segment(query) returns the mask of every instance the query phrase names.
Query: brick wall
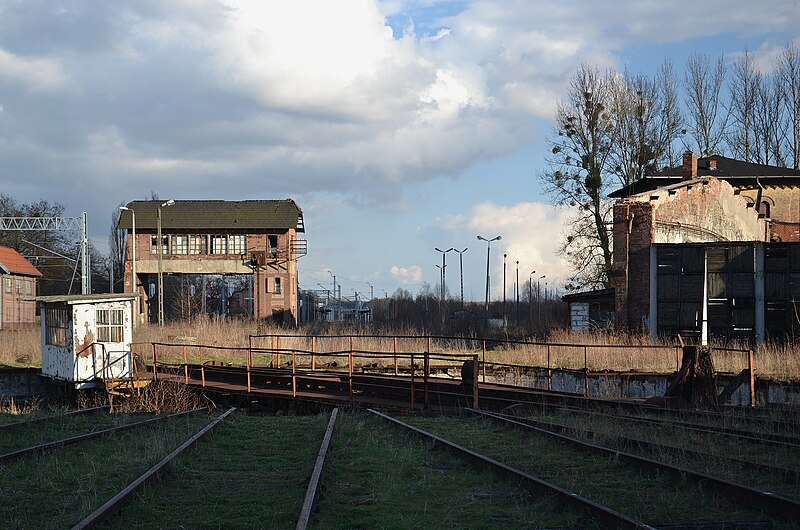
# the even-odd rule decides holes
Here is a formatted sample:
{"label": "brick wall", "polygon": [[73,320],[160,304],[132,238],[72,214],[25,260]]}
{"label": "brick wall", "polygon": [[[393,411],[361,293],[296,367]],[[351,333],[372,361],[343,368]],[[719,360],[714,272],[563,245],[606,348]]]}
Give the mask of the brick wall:
{"label": "brick wall", "polygon": [[642,327],[642,317],[647,318],[649,311],[650,248],[654,240],[655,230],[655,206],[651,203],[628,199],[622,199],[614,205],[614,257],[613,272],[616,290],[616,322],[619,329],[638,329]]}

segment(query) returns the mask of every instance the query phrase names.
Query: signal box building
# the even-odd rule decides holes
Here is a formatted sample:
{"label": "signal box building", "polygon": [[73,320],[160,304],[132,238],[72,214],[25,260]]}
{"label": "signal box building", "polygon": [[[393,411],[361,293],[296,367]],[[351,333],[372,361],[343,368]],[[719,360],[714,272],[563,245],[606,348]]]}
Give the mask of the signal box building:
{"label": "signal box building", "polygon": [[[248,312],[258,319],[269,319],[278,323],[296,324],[298,311],[297,260],[307,253],[307,242],[297,236],[305,232],[302,211],[292,199],[231,201],[213,200],[135,201],[128,203],[119,220],[118,228],[128,230],[125,270],[125,291],[140,294],[143,301],[138,310],[138,320],[158,321],[158,294],[156,290],[160,249],[162,274],[166,276],[191,275],[252,275],[252,296],[245,297],[252,306]],[[158,241],[158,214],[161,210],[161,242]],[[165,307],[169,301],[169,291],[165,289]],[[136,257],[135,279],[133,261],[134,253]]]}
{"label": "signal box building", "polygon": [[15,250],[7,247],[0,247],[0,329],[16,329],[36,326],[36,303],[31,299],[36,293],[36,280],[42,276],[41,272]]}

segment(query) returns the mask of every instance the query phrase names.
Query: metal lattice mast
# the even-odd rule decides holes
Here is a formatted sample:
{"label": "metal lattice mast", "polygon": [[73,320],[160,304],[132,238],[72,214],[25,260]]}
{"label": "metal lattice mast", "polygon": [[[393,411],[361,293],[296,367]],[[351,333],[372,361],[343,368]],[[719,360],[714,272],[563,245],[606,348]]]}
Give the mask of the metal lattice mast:
{"label": "metal lattice mast", "polygon": [[81,232],[81,258],[82,268],[81,272],[82,282],[82,295],[91,293],[90,261],[87,230],[88,224],[86,211],[80,217],[0,217],[0,230],[13,231],[66,231]]}

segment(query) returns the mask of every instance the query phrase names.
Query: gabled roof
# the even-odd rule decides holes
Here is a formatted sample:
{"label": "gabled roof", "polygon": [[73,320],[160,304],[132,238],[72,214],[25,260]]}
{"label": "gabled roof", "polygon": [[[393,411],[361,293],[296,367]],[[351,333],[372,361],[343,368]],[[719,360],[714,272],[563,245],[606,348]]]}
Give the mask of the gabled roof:
{"label": "gabled roof", "polygon": [[[775,184],[777,179],[781,184],[792,185],[800,185],[800,170],[768,165],[746,162],[718,155],[712,155],[708,157],[698,158],[697,171],[697,178],[713,176],[719,179],[724,180],[737,187],[756,185],[756,179],[764,184]],[[681,182],[684,168],[680,165],[656,172],[609,194],[610,198],[621,198],[646,192],[664,186]],[[717,165],[716,169],[710,169],[710,163],[713,159]]]}
{"label": "gabled roof", "polygon": [[[295,229],[299,232],[304,232],[304,228],[302,211],[291,198],[283,200],[257,200],[235,201],[209,200],[176,200],[173,205],[161,207],[162,230],[282,230]],[[157,230],[157,208],[166,202],[159,200],[133,201],[126,206],[135,212],[135,221],[137,230]],[[131,211],[122,210],[117,229],[132,229],[132,216]]]}
{"label": "gabled roof", "polygon": [[11,248],[0,246],[0,272],[6,274],[12,274],[37,277],[42,276],[42,273],[15,250]]}

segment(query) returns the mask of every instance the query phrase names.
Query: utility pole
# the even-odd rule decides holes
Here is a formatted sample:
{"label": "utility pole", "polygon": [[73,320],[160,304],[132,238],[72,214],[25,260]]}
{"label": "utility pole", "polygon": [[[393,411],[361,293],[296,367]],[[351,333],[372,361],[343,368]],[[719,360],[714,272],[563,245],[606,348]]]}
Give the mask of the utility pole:
{"label": "utility pole", "polygon": [[519,296],[519,259],[516,262],[516,316],[515,321],[518,326],[519,323],[519,301],[520,303]]}
{"label": "utility pole", "polygon": [[461,304],[462,310],[464,307],[464,295],[463,272],[463,253],[469,249],[465,247],[462,251],[455,249],[453,250],[459,254],[460,276],[460,294]]}

